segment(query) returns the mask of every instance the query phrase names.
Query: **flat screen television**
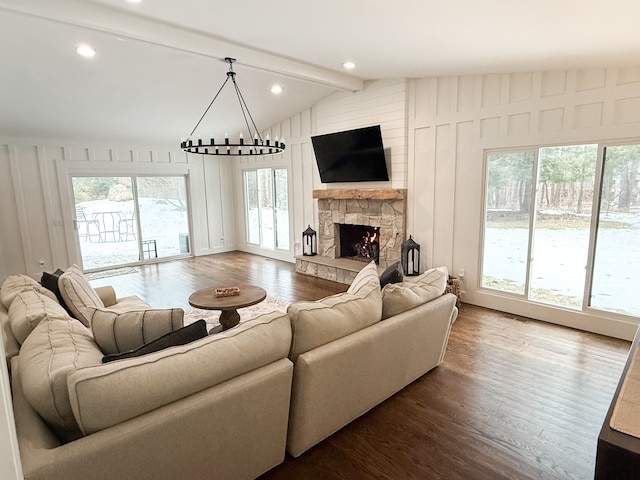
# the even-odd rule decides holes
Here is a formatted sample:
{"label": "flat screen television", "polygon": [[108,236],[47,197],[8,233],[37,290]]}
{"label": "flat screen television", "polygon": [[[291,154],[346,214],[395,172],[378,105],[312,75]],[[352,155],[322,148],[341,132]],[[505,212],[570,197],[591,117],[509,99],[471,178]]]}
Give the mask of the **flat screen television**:
{"label": "flat screen television", "polygon": [[313,147],[322,183],[378,181],[388,181],[389,177],[385,158],[380,125],[315,136],[311,137]]}

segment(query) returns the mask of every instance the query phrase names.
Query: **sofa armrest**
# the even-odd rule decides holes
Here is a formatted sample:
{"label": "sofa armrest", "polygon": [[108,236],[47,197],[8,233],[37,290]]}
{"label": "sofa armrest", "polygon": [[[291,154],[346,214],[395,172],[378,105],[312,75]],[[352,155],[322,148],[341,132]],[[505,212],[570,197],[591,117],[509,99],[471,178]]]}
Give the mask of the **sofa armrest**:
{"label": "sofa armrest", "polygon": [[94,289],[106,308],[116,304],[116,296],[115,291],[112,286],[102,286],[98,287],[94,287]]}
{"label": "sofa armrest", "polygon": [[3,339],[5,356],[7,363],[8,371],[11,372],[11,358],[12,358],[18,355],[20,349],[20,345],[15,337],[11,328],[7,310],[0,302],[0,333]]}

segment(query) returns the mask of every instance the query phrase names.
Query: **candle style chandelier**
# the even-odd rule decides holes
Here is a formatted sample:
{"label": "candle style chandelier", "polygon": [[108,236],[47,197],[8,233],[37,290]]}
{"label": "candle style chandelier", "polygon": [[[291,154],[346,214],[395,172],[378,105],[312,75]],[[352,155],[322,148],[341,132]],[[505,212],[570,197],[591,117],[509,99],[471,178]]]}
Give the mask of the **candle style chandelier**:
{"label": "candle style chandelier", "polygon": [[[271,155],[282,153],[285,149],[284,139],[278,140],[278,138],[272,143],[268,135],[263,139],[257,128],[235,79],[236,74],[233,70],[233,64],[237,60],[227,56],[225,60],[229,65],[226,79],[187,138],[181,141],[180,147],[184,152],[207,155],[249,156],[262,155]],[[232,80],[247,129],[251,135],[253,126],[253,140],[246,143],[241,131],[237,143],[231,142],[226,133],[223,142],[216,142],[212,135],[209,139],[204,139],[200,136],[194,140],[192,136],[227,83]]]}

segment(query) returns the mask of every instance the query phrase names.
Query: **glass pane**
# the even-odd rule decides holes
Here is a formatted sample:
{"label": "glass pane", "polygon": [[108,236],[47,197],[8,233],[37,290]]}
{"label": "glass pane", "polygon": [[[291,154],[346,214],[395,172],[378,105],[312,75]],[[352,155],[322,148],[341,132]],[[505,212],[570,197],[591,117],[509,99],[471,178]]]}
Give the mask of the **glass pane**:
{"label": "glass pane", "polygon": [[84,270],[90,270],[137,262],[138,258],[137,227],[135,223],[130,221],[133,215],[134,209],[133,196],[131,186],[131,177],[73,177],[72,180],[78,240]]}
{"label": "glass pane", "polygon": [[245,185],[246,218],[247,226],[247,243],[260,244],[260,233],[259,229],[260,222],[258,204],[258,190],[257,171],[244,171]]}
{"label": "glass pane", "polygon": [[533,169],[535,157],[534,152],[494,152],[487,155],[487,173],[483,262],[481,283],[482,287],[521,294],[525,293],[529,237]]}
{"label": "glass pane", "polygon": [[288,173],[286,169],[275,169],[275,205],[276,227],[276,244],[277,248],[289,250],[289,219],[288,196]]}
{"label": "glass pane", "polygon": [[274,215],[273,192],[273,185],[272,170],[270,169],[258,169],[258,182],[259,204],[260,217],[261,239],[262,241],[261,246],[267,248],[274,248]]}
{"label": "glass pane", "polygon": [[585,282],[585,271],[588,255],[591,212],[597,156],[597,144],[541,148],[539,152],[539,164],[537,202],[532,257],[529,298],[545,303],[572,308],[581,309]]}
{"label": "glass pane", "polygon": [[640,174],[640,145],[625,145],[606,148],[603,171],[593,274],[590,303],[592,307],[640,317],[640,303],[637,299],[637,287],[640,283],[640,194],[639,190]]}
{"label": "glass pane", "polygon": [[186,178],[182,176],[164,176],[162,177],[137,177],[137,182],[142,248],[142,258],[146,260],[183,254],[190,251],[189,240],[188,217],[186,187]]}

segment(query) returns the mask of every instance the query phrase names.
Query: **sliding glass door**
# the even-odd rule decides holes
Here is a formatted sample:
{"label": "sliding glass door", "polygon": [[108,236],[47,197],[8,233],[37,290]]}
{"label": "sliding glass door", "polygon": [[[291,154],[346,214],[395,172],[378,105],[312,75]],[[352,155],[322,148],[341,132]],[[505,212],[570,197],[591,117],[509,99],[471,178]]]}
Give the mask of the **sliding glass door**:
{"label": "sliding glass door", "polygon": [[590,307],[640,317],[640,301],[638,301],[638,286],[640,282],[640,144],[630,145],[609,146],[604,149],[604,158],[602,178],[599,195],[593,274],[591,280]]}
{"label": "sliding glass door", "polygon": [[148,177],[72,177],[75,214],[75,227],[84,270],[93,270],[131,264],[190,253],[186,188],[186,176]]}
{"label": "sliding glass door", "polygon": [[597,145],[581,145],[577,146],[547,147],[539,149],[538,169],[532,245],[529,298],[544,303],[576,309],[582,308],[586,267],[588,259],[590,224],[594,187],[597,152]]}
{"label": "sliding glass door", "polygon": [[584,144],[487,153],[484,216],[481,287],[523,297],[529,300],[570,309],[599,309],[640,317],[640,305],[635,298],[634,288],[640,280],[640,145],[610,145]]}
{"label": "sliding glass door", "polygon": [[484,245],[482,286],[524,295],[528,284],[529,232],[531,221],[530,213],[533,207],[532,186],[534,170],[535,152],[529,151],[520,152],[493,152],[487,156],[486,206],[484,220]]}
{"label": "sliding glass door", "polygon": [[243,172],[244,182],[245,211],[246,225],[246,239],[247,243],[270,249],[279,249],[288,250],[290,245],[288,195],[288,174],[287,169],[262,168],[254,170],[247,170]]}

